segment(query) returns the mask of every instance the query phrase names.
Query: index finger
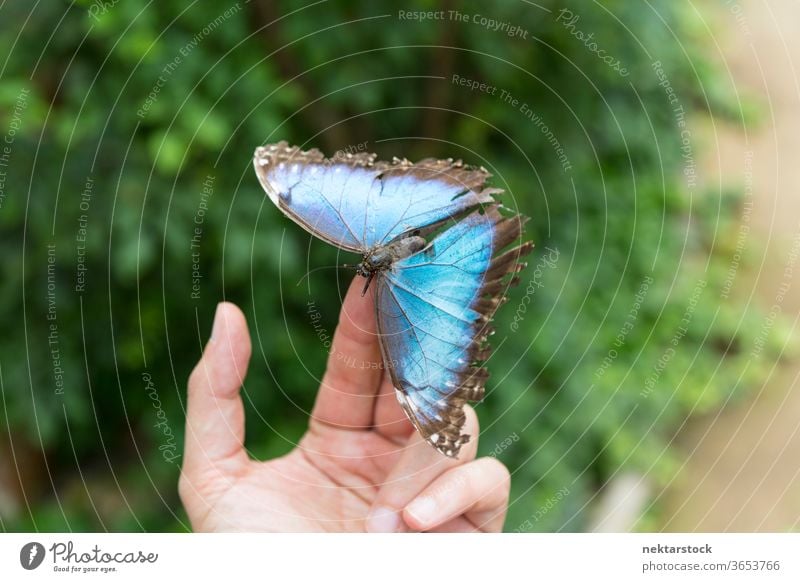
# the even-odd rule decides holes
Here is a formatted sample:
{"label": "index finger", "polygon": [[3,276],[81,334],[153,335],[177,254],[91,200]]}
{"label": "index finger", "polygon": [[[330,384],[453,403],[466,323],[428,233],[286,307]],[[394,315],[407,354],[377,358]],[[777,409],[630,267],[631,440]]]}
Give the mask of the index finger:
{"label": "index finger", "polygon": [[359,429],[370,428],[373,422],[373,408],[383,373],[382,359],[375,320],[374,295],[374,285],[370,288],[365,296],[361,296],[364,280],[358,275],[351,284],[345,296],[340,314],[339,322],[335,331],[326,369],[312,413],[311,422],[320,422],[340,428]]}

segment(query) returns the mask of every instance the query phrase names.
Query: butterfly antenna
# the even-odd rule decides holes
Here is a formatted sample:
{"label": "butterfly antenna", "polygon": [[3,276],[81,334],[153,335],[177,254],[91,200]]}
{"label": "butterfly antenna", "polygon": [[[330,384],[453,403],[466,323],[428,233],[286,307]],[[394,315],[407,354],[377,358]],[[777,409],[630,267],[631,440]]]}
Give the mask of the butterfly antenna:
{"label": "butterfly antenna", "polygon": [[372,272],[368,275],[366,282],[362,291],[361,295],[363,298],[366,294],[370,284],[374,278],[375,274],[376,273]]}

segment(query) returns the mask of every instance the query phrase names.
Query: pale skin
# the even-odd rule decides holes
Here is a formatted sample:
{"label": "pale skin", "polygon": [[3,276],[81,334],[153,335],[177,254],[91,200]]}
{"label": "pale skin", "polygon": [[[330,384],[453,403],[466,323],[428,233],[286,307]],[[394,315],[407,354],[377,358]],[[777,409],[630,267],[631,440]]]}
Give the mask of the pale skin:
{"label": "pale skin", "polygon": [[211,337],[189,380],[185,452],[178,489],[194,531],[351,532],[400,532],[419,531],[452,532],[501,532],[508,504],[510,479],[506,467],[494,458],[475,458],[479,429],[476,413],[468,407],[465,431],[473,437],[461,450],[458,460],[445,457],[421,439],[399,406],[388,373],[384,371],[376,332],[372,289],[362,298],[363,279],[356,277],[346,294],[324,376],[310,417],[308,430],[294,449],[287,455],[264,462],[251,459],[244,448],[244,411],[240,391],[251,354],[251,340],[243,313],[232,303],[219,303]]}

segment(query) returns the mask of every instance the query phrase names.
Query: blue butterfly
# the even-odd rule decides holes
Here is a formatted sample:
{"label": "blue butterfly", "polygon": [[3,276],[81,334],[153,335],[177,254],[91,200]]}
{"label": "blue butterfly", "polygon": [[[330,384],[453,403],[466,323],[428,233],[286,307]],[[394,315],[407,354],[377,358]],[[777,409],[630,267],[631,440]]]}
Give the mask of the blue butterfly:
{"label": "blue butterfly", "polygon": [[530,242],[505,250],[519,238],[526,218],[518,215],[503,217],[493,196],[503,190],[483,186],[490,174],[484,169],[465,166],[461,161],[428,159],[415,163],[395,158],[392,162],[376,161],[374,154],[349,154],[328,159],[317,149],[305,151],[282,142],[255,149],[254,166],[260,183],[273,203],[286,215],[315,236],[343,250],[360,253],[363,257],[357,272],[366,278],[364,292],[375,279],[376,318],[382,353],[393,382],[400,405],[423,438],[446,456],[455,457],[470,435],[463,434],[465,401],[481,401],[489,371],[479,365],[489,356],[490,321],[507,287],[516,282],[514,274],[526,266],[519,259],[533,248]]}

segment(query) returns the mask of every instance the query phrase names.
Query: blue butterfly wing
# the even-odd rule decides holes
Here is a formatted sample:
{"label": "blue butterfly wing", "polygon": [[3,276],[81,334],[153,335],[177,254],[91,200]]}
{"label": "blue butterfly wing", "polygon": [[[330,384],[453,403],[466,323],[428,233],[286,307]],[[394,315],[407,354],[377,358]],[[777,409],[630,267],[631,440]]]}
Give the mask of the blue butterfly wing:
{"label": "blue butterfly wing", "polygon": [[498,254],[520,236],[523,221],[521,217],[504,218],[494,205],[481,212],[475,211],[440,234],[422,251],[397,262],[379,277],[376,298],[377,322],[385,361],[392,377],[400,404],[421,435],[444,454],[454,457],[470,436],[462,433],[465,418],[463,403],[482,399],[488,372],[477,364],[488,357],[489,349],[486,339],[490,332],[489,321],[502,300],[503,291],[514,282],[504,276],[520,269],[519,258],[530,250],[530,242]]}
{"label": "blue butterfly wing", "polygon": [[445,220],[479,204],[492,202],[491,195],[501,190],[482,187],[489,174],[484,170],[465,167],[459,161],[430,159],[412,164],[406,160],[390,162],[376,162],[373,153],[326,158],[317,149],[305,151],[282,142],[277,144],[257,148],[254,158],[254,166],[260,182],[272,202],[282,211],[310,233],[344,250],[361,253],[378,245],[387,243],[404,233]]}

